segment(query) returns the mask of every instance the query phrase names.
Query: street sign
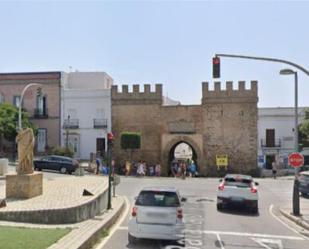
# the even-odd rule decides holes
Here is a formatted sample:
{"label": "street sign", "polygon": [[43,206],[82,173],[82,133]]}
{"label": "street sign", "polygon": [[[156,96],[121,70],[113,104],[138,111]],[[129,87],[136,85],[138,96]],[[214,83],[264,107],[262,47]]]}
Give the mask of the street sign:
{"label": "street sign", "polygon": [[295,168],[298,168],[304,165],[304,158],[302,154],[298,153],[291,153],[288,158],[288,161],[289,165]]}
{"label": "street sign", "polygon": [[218,168],[222,166],[227,167],[228,165],[228,155],[216,155],[216,164]]}

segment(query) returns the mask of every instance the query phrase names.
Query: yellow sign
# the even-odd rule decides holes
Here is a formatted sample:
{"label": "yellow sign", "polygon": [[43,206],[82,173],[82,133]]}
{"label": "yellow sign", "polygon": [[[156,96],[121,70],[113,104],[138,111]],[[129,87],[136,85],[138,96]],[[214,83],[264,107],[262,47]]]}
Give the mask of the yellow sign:
{"label": "yellow sign", "polygon": [[226,155],[216,155],[216,163],[217,167],[223,166],[227,167],[228,165],[228,156]]}

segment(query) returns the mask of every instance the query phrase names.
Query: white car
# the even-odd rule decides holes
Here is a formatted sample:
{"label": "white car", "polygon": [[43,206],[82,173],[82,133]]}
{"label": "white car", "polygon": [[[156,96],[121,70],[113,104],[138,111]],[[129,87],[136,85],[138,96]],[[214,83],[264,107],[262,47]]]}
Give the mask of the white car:
{"label": "white car", "polygon": [[184,221],[182,205],[182,201],[185,201],[185,197],[181,199],[179,193],[176,188],[168,187],[149,187],[147,188],[143,188],[136,199],[135,204],[132,209],[131,217],[128,228],[128,237],[129,243],[135,243],[139,239],[175,240],[183,239],[184,229]]}
{"label": "white car", "polygon": [[256,187],[259,183],[254,182],[253,178],[247,175],[231,174],[227,174],[221,181],[217,191],[217,209],[222,210],[225,205],[230,204],[236,204],[249,207],[254,213],[258,213],[258,191]]}

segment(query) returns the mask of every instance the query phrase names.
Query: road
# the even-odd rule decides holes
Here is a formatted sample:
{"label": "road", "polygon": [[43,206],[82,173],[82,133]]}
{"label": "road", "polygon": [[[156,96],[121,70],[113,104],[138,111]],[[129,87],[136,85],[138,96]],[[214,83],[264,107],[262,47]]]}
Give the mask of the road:
{"label": "road", "polygon": [[[149,240],[141,240],[135,245],[128,244],[127,237],[127,228],[131,209],[126,214],[122,223],[115,226],[110,235],[100,244],[95,247],[95,249],[123,249],[127,248],[138,249],[176,249],[180,248],[197,249],[203,248],[212,249],[243,249],[250,248],[255,249],[259,248],[276,249],[302,249],[309,248],[309,242],[308,238],[299,233],[282,221],[276,215],[278,206],[287,204],[291,202],[292,192],[292,180],[280,179],[275,180],[271,179],[258,179],[260,200],[259,205],[259,214],[254,215],[245,210],[227,210],[220,212],[216,210],[216,191],[218,184],[218,179],[211,178],[204,178],[188,179],[184,180],[172,178],[141,178],[123,177],[120,184],[117,189],[117,194],[126,196],[131,206],[140,189],[145,186],[175,186],[180,189],[181,194],[187,198],[184,208],[187,229],[185,246],[177,245],[171,245],[170,242],[164,242]],[[308,198],[302,201],[309,201]]]}

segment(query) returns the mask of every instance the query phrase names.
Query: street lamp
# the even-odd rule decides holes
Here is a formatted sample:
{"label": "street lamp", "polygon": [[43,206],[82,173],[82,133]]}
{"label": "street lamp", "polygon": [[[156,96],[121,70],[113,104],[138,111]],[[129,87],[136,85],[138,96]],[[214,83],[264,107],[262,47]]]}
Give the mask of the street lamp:
{"label": "street lamp", "polygon": [[37,83],[31,83],[27,85],[26,85],[21,94],[21,96],[19,106],[19,112],[18,127],[20,132],[22,129],[21,113],[22,104],[23,102],[23,97],[25,93],[27,90],[28,89],[33,86],[41,86],[41,84]]}
{"label": "street lamp", "polygon": [[[280,70],[280,74],[283,75],[293,75],[294,73],[295,89],[295,93],[294,91],[295,96],[294,117],[294,151],[298,153],[299,148],[298,141],[298,76],[297,71],[292,70],[288,68]],[[298,172],[298,168],[295,168],[295,175],[293,191],[293,213],[296,217],[300,215],[299,194],[299,189]]]}

